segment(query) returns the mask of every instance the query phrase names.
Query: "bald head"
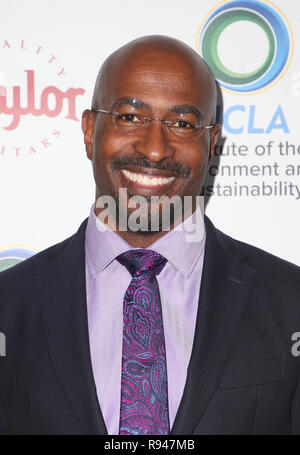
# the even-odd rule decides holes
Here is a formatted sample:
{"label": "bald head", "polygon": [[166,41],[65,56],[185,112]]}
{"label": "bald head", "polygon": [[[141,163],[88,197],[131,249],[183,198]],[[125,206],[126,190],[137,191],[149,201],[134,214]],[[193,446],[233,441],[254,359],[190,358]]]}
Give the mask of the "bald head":
{"label": "bald head", "polygon": [[[153,73],[160,74],[160,80],[161,84],[165,84],[166,92],[168,89],[168,75],[173,74],[178,75],[178,82],[181,86],[183,92],[188,84],[194,91],[203,94],[201,101],[202,107],[206,112],[209,119],[214,121],[217,98],[216,85],[214,77],[209,67],[203,59],[190,47],[184,43],[176,39],[165,36],[154,35],[140,38],[130,42],[117,50],[107,58],[100,69],[96,82],[92,102],[92,109],[109,108],[113,100],[115,88],[124,78],[132,76],[133,83],[139,79],[139,74],[143,75],[143,79],[147,84],[147,74],[150,80]],[[133,92],[127,94],[134,97],[134,86],[128,88]]]}

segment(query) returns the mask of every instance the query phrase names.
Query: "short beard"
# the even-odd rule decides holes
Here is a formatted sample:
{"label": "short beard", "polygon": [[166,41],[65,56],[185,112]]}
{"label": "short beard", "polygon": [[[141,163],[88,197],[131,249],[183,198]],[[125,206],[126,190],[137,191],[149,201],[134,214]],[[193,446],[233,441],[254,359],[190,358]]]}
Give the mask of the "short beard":
{"label": "short beard", "polygon": [[[175,224],[182,221],[183,211],[183,198],[177,196],[174,198],[172,203],[168,204],[168,210],[164,204],[163,199],[153,205],[151,201],[152,196],[142,196],[147,202],[147,213],[143,212],[143,218],[144,226],[141,226],[141,216],[137,216],[136,221],[135,229],[133,230],[129,221],[131,214],[136,210],[140,210],[139,206],[131,212],[128,210],[127,203],[125,208],[124,203],[120,203],[119,196],[116,200],[116,219],[119,220],[125,221],[128,232],[135,233],[146,236],[161,232],[165,232],[171,230]],[[134,197],[134,195],[127,192],[128,200]],[[145,218],[146,220],[146,229],[145,230]],[[168,199],[167,195],[165,199]]]}
{"label": "short beard", "polygon": [[[112,171],[119,170],[127,165],[159,170],[166,170],[179,177],[185,180],[189,178],[191,173],[190,168],[179,162],[175,162],[171,160],[167,159],[157,163],[152,162],[143,155],[136,152],[134,155],[123,156],[114,158],[111,162],[110,165]],[[130,228],[130,224],[128,221],[130,214],[128,211],[124,213],[120,206],[119,194],[114,194],[116,205],[116,219],[119,220],[121,215],[127,223],[127,228],[129,232],[137,233],[140,235],[150,235],[157,232],[165,232],[162,214],[163,207],[155,209],[153,214],[151,203],[151,196],[145,196],[148,206],[148,212],[147,216],[148,222],[148,230],[139,229],[134,231]],[[176,211],[173,204],[170,204],[169,219],[169,227],[174,226],[176,221]],[[134,197],[135,195],[128,193],[128,198]],[[152,231],[153,220],[156,229]],[[181,198],[181,207],[183,207],[183,198]],[[181,219],[182,217],[182,213],[180,213]]]}

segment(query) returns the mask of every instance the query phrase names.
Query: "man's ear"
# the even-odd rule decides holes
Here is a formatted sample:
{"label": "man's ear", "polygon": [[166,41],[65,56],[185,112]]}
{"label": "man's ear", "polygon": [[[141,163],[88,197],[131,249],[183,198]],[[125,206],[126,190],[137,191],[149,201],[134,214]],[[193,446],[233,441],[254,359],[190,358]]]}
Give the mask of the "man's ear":
{"label": "man's ear", "polygon": [[86,153],[88,158],[92,161],[93,157],[93,147],[94,129],[95,113],[88,109],[87,109],[83,112],[82,117],[81,128],[84,135],[84,140],[86,148]]}
{"label": "man's ear", "polygon": [[215,146],[216,146],[219,135],[220,129],[220,125],[216,123],[211,131],[210,149],[209,159],[211,159],[214,155]]}

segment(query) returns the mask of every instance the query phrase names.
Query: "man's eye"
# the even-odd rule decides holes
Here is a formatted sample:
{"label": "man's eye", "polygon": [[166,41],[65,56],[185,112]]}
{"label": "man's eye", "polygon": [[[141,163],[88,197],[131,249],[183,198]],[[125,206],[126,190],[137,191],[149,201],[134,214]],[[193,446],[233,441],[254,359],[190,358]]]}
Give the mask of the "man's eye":
{"label": "man's eye", "polygon": [[125,113],[127,114],[122,114],[118,116],[118,121],[124,121],[130,123],[140,122],[140,120],[135,114],[129,113]]}
{"label": "man's eye", "polygon": [[177,120],[179,121],[174,122],[172,126],[177,128],[184,129],[191,129],[195,128],[194,125],[186,121],[182,120]]}

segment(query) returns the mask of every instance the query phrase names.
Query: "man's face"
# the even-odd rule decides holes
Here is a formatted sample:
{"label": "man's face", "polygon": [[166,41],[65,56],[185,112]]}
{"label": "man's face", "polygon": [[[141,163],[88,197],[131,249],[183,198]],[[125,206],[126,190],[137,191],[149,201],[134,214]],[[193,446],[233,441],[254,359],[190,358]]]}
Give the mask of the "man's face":
{"label": "man's face", "polygon": [[[218,127],[189,133],[187,129],[194,125],[199,125],[200,120],[203,126],[213,123],[209,85],[204,76],[195,71],[192,65],[188,66],[182,57],[167,59],[157,54],[140,56],[132,59],[118,73],[114,72],[103,89],[105,93],[98,108],[119,113],[119,124],[112,115],[88,112],[93,131],[93,151],[89,157],[93,160],[93,167],[98,197],[104,195],[111,195],[118,201],[119,188],[128,188],[128,197],[135,195],[144,196],[149,200],[150,196],[192,196],[199,195],[204,181],[209,157],[212,153],[217,139]],[[164,126],[162,122],[154,120],[145,128],[132,132],[130,124],[139,121],[135,115],[175,122],[173,131]]]}

